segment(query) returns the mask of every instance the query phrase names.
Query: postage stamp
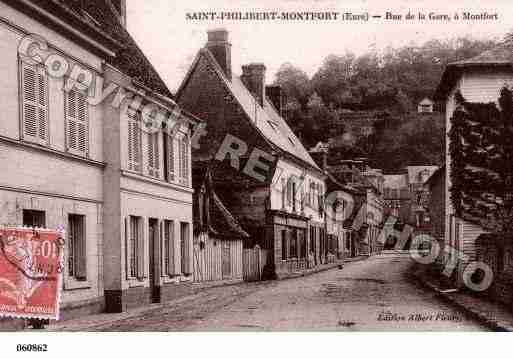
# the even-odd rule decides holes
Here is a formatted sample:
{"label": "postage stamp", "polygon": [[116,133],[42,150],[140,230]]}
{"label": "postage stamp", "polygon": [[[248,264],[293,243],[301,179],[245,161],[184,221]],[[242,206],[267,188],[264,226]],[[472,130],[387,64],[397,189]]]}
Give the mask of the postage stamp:
{"label": "postage stamp", "polygon": [[0,316],[35,319],[59,319],[59,301],[63,266],[62,233],[54,230],[10,227],[0,228]]}

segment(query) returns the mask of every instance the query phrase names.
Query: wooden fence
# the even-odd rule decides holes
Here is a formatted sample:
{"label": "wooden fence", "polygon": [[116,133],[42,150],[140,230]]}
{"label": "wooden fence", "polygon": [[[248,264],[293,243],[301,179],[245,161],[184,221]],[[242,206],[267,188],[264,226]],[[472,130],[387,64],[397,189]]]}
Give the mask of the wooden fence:
{"label": "wooden fence", "polygon": [[267,263],[269,255],[269,250],[261,249],[257,244],[254,248],[250,249],[243,249],[243,277],[245,281],[257,281],[262,280],[263,271],[264,267]]}

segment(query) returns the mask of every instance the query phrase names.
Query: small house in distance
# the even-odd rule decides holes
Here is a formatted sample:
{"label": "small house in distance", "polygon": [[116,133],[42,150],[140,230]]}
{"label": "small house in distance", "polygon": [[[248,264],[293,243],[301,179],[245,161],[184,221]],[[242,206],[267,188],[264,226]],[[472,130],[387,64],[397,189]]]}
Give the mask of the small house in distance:
{"label": "small house in distance", "polygon": [[426,97],[418,104],[418,113],[433,113],[435,104],[432,100]]}

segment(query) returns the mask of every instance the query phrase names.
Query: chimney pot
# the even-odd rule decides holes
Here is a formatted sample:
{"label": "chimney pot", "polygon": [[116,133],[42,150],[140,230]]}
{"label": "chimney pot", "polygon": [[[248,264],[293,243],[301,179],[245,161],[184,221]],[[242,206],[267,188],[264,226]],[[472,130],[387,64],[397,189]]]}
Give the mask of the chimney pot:
{"label": "chimney pot", "polygon": [[212,54],[228,79],[231,80],[232,76],[231,65],[231,43],[229,42],[228,31],[224,28],[207,31],[208,41],[206,47]]}
{"label": "chimney pot", "polygon": [[242,74],[241,79],[244,84],[253,95],[254,95],[260,106],[263,106],[264,101],[265,97],[265,74],[266,68],[263,63],[253,63],[242,66]]}

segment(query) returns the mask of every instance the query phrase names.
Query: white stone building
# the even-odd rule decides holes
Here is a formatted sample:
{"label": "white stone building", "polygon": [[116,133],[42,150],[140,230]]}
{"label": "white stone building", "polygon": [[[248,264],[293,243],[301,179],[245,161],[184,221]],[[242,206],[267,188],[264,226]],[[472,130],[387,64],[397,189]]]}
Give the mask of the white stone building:
{"label": "white stone building", "polygon": [[[146,133],[137,124],[146,105],[151,104],[161,111],[177,114],[179,109],[166,86],[125,29],[125,0],[105,0],[101,1],[0,1],[0,49],[3,55],[0,61],[0,96],[3,113],[0,128],[0,224],[56,228],[62,225],[66,230],[65,267],[61,301],[61,317],[67,318],[105,310],[118,312],[130,307],[173,297],[187,292],[192,278],[192,190],[190,164],[190,140],[193,117],[182,112],[183,124],[171,135],[161,130],[153,134]],[[64,77],[48,71],[50,67],[28,61],[18,51],[22,39],[31,34],[40,40],[29,47],[29,55],[41,54],[43,60],[51,54],[70,66]],[[82,93],[75,87],[69,92],[62,89],[75,66],[93,75],[89,93]],[[126,116],[128,103],[138,109]],[[112,83],[115,90],[109,95],[107,88]],[[103,80],[105,100],[101,102],[102,84]]]}

